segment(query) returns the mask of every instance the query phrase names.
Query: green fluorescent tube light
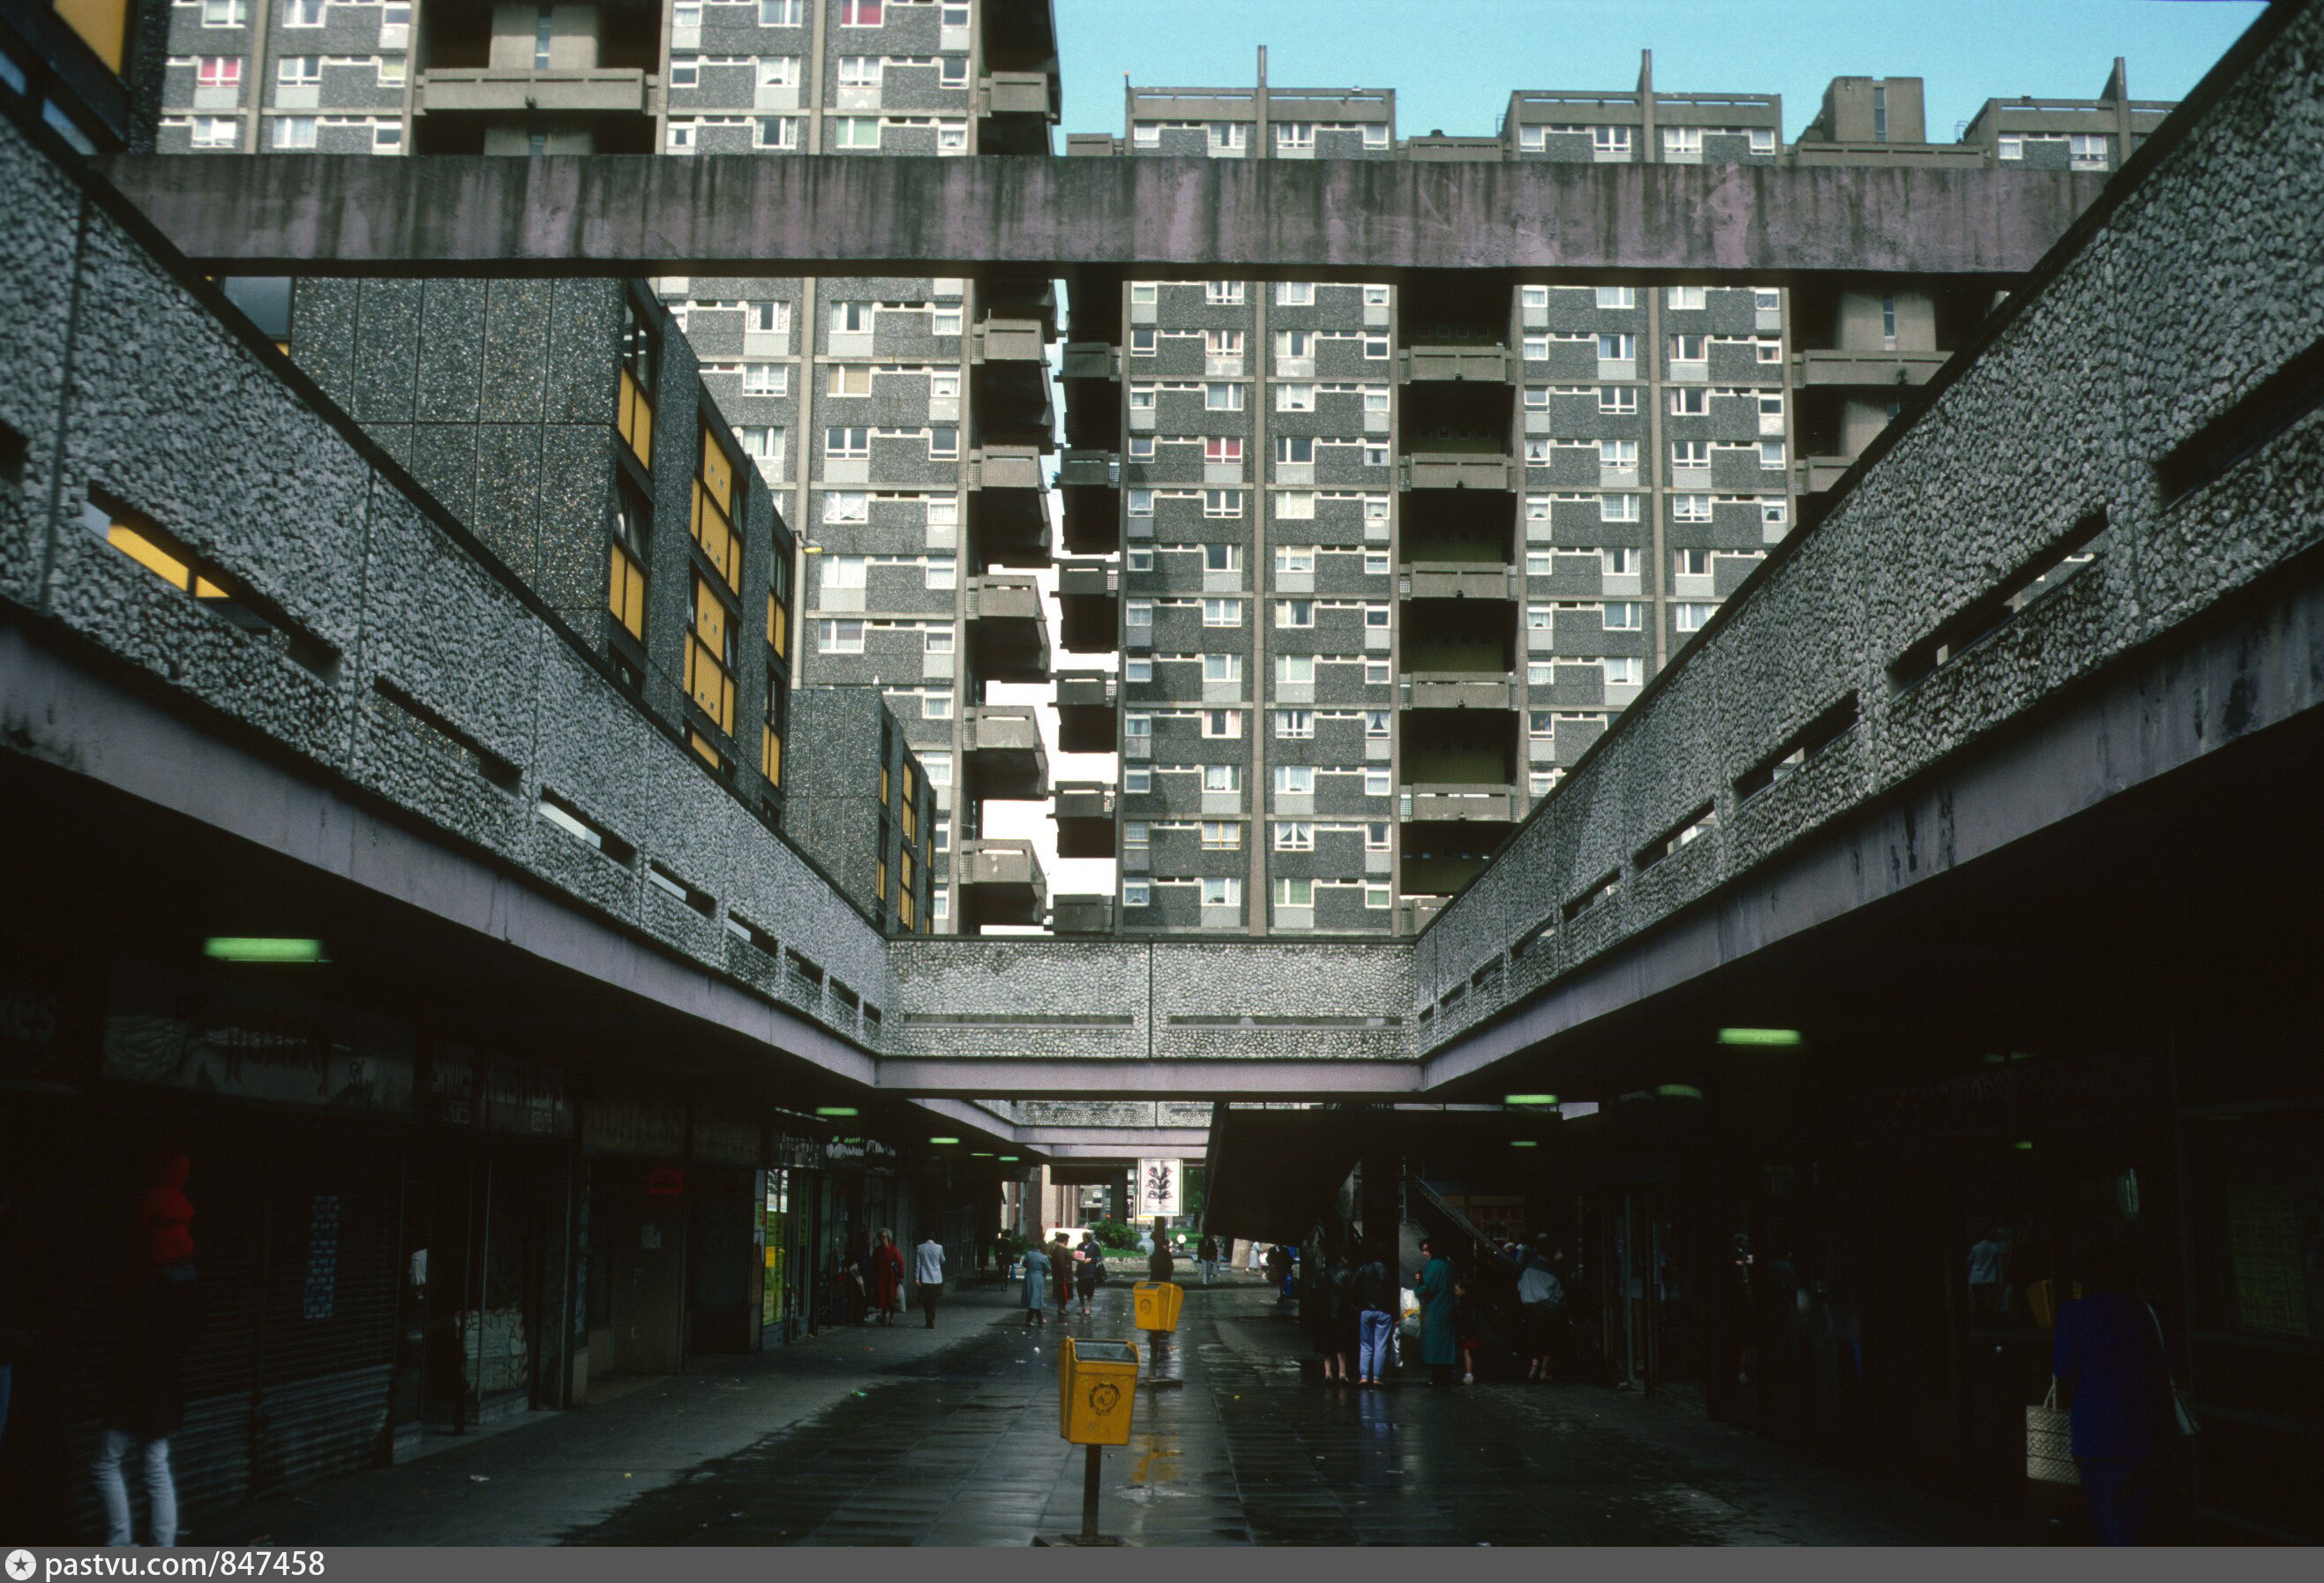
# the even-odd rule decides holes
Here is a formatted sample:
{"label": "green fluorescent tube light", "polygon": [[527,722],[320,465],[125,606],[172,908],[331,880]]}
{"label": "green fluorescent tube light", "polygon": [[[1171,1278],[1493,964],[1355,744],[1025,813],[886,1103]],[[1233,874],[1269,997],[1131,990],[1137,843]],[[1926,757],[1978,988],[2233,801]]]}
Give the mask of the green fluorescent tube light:
{"label": "green fluorescent tube light", "polygon": [[971,1158],[993,1158],[992,1153],[988,1151],[977,1151],[972,1153]]}
{"label": "green fluorescent tube light", "polygon": [[933,1136],[927,1141],[933,1145],[954,1145],[960,1143],[959,1137],[947,1136]]}
{"label": "green fluorescent tube light", "polygon": [[859,1116],[859,1111],[855,1106],[818,1106],[815,1113],[817,1116],[837,1118],[851,1118]]}
{"label": "green fluorescent tube light", "polygon": [[1001,1155],[997,1157],[1001,1162],[1019,1162],[1021,1157],[1015,1155]]}
{"label": "green fluorescent tube light", "polygon": [[1509,1094],[1505,1096],[1503,1103],[1508,1106],[1549,1106],[1559,1103],[1558,1097],[1554,1094]]}
{"label": "green fluorescent tube light", "polygon": [[1690,1099],[1702,1099],[1704,1096],[1700,1088],[1692,1085],[1668,1084],[1656,1087],[1655,1091],[1657,1096],[1665,1097]]}
{"label": "green fluorescent tube light", "polygon": [[1509,1146],[1513,1148],[1533,1148],[1537,1146],[1537,1140],[1526,1139],[1515,1139],[1510,1141]]}
{"label": "green fluorescent tube light", "polygon": [[1792,1047],[1800,1045],[1803,1041],[1800,1031],[1793,1029],[1756,1028],[1720,1028],[1717,1041],[1723,1045]]}
{"label": "green fluorescent tube light", "polygon": [[211,937],[205,940],[204,954],[210,958],[227,962],[315,964],[327,961],[320,940],[312,939],[254,937]]}

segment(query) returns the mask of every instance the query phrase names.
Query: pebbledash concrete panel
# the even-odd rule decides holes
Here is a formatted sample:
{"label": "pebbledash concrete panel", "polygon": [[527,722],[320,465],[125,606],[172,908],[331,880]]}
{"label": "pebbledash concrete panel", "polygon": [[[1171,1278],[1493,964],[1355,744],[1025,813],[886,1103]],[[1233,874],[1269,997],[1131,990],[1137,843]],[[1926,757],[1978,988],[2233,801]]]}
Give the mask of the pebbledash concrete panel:
{"label": "pebbledash concrete panel", "polygon": [[1672,271],[1770,277],[1789,271],[2015,275],[2030,267],[2104,186],[2104,174],[2006,170],[1289,161],[702,155],[438,156],[408,160],[303,153],[194,162],[172,156],[115,155],[98,168],[190,257],[214,273],[332,274],[688,274],[745,276],[904,267],[945,274],[1026,265],[1270,276],[1380,280],[1420,269]]}

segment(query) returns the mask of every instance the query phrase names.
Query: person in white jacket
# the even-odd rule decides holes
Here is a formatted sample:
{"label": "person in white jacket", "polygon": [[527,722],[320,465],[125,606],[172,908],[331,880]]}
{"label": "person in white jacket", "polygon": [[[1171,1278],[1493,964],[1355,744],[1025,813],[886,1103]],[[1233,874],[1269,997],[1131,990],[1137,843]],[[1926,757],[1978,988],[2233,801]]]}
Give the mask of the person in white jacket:
{"label": "person in white jacket", "polygon": [[943,1292],[945,1250],[930,1233],[924,1236],[915,1251],[915,1280],[918,1302],[926,1316],[926,1328],[936,1328],[936,1313]]}

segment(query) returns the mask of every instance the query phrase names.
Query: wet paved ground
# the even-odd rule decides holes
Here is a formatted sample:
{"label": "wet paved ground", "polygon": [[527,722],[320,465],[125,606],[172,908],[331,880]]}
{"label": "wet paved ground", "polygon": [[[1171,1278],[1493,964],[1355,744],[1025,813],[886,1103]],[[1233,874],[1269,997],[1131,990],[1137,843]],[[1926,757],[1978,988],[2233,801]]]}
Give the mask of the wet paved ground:
{"label": "wet paved ground", "polygon": [[[473,1440],[420,1461],[302,1487],[200,1527],[196,1542],[473,1544],[1021,1544],[1080,1529],[1083,1454],[1057,1438],[1056,1320],[1034,1332],[997,1287],[963,1292],[945,1308],[943,1330],[837,1331],[808,1346],[710,1365],[680,1379],[634,1384],[619,1398]],[[1161,1366],[1182,1388],[1139,1393],[1131,1445],[1103,1453],[1102,1529],[1141,1544],[1935,1543],[2008,1541],[1997,1519],[1846,1471],[1702,1416],[1697,1409],[1586,1387],[1494,1384],[1435,1393],[1416,1383],[1374,1392],[1323,1386],[1300,1330],[1256,1283],[1188,1291],[1181,1335]],[[1130,1338],[1128,1283],[1120,1282],[1100,1291],[1097,1314],[1073,1333]]]}

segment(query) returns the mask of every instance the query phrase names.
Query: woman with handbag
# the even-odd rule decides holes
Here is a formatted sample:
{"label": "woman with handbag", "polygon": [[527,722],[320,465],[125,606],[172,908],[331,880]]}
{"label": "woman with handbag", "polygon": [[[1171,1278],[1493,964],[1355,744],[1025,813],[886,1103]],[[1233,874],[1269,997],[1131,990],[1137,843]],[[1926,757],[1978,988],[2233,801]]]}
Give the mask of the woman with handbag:
{"label": "woman with handbag", "polygon": [[2070,1410],[2070,1440],[2096,1544],[2114,1546],[2139,1544],[2157,1484],[2166,1438],[2181,1430],[2170,1361],[2158,1314],[2135,1295],[2135,1264],[2128,1248],[2117,1242],[2104,1238],[2089,1245],[2083,1262],[2083,1297],[2061,1305],[2056,1321],[2052,1372]]}

